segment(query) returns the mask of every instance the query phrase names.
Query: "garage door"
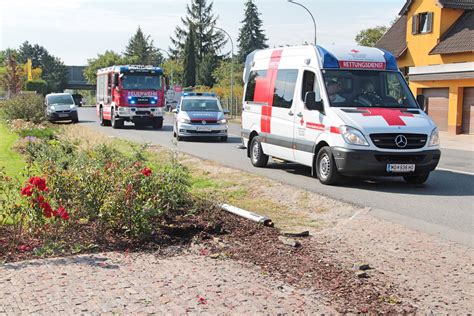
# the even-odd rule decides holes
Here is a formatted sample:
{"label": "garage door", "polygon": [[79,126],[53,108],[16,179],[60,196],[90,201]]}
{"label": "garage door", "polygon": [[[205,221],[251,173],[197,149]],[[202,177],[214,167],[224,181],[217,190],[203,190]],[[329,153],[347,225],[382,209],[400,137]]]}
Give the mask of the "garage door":
{"label": "garage door", "polygon": [[463,118],[462,125],[463,133],[470,134],[474,134],[474,88],[464,88],[463,107]]}
{"label": "garage door", "polygon": [[429,89],[423,89],[423,94],[427,99],[427,113],[433,120],[441,131],[448,131],[448,119],[449,97],[449,88],[431,88]]}

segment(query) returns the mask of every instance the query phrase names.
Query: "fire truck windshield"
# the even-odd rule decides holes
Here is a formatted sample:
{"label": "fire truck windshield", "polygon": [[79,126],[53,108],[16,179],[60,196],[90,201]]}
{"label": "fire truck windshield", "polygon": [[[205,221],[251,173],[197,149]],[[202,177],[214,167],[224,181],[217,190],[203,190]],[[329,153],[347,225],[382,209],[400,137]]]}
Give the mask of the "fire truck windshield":
{"label": "fire truck windshield", "polygon": [[122,88],[128,90],[157,90],[161,89],[161,77],[158,75],[136,74],[124,74],[121,79]]}

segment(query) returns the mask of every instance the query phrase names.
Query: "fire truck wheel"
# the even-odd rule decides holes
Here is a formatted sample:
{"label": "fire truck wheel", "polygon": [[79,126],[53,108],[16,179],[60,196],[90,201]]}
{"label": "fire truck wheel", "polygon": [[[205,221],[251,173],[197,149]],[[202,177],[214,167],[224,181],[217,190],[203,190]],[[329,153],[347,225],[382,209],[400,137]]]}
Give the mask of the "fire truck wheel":
{"label": "fire truck wheel", "polygon": [[155,119],[153,122],[153,128],[156,129],[161,129],[163,126],[163,119]]}
{"label": "fire truck wheel", "polygon": [[269,156],[264,153],[260,142],[257,135],[256,137],[252,138],[250,149],[250,156],[252,165],[256,167],[264,167],[266,166],[268,162]]}
{"label": "fire truck wheel", "polygon": [[116,129],[123,128],[124,124],[123,120],[117,119],[114,114],[114,109],[111,109],[111,124],[112,128]]}
{"label": "fire truck wheel", "polygon": [[103,114],[103,108],[100,108],[99,114],[100,124],[102,126],[110,126],[110,121],[104,119]]}
{"label": "fire truck wheel", "polygon": [[428,178],[430,173],[428,172],[420,174],[417,175],[407,176],[402,177],[404,178],[404,179],[407,183],[419,185],[424,183],[426,182]]}
{"label": "fire truck wheel", "polygon": [[323,184],[330,185],[336,184],[340,179],[340,175],[337,169],[334,158],[332,152],[328,146],[324,146],[326,147],[322,147],[318,153],[316,161],[316,170],[319,181]]}

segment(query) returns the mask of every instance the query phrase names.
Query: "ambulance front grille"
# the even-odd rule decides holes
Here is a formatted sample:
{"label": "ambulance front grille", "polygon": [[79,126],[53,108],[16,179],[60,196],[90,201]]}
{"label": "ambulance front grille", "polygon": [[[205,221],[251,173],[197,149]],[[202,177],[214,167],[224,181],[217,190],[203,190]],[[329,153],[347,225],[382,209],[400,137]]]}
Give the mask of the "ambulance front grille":
{"label": "ambulance front grille", "polygon": [[[427,135],[423,134],[389,133],[383,134],[371,134],[370,137],[375,146],[379,148],[388,149],[399,149],[397,150],[406,149],[417,149],[422,148],[426,145],[427,139]],[[397,146],[396,138],[401,135],[406,137],[407,143],[405,147],[401,147]]]}

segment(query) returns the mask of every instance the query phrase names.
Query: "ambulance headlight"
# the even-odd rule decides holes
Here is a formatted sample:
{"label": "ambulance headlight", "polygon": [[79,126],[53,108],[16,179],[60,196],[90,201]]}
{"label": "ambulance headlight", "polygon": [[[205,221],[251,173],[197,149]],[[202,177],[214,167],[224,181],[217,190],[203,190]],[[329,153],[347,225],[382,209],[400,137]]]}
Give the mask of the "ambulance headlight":
{"label": "ambulance headlight", "polygon": [[435,128],[432,132],[430,137],[428,146],[438,146],[440,144],[439,139],[439,133],[437,128]]}
{"label": "ambulance headlight", "polygon": [[191,122],[191,120],[190,119],[185,117],[181,117],[179,120],[180,123],[190,124]]}
{"label": "ambulance headlight", "polygon": [[353,145],[364,146],[369,146],[369,145],[366,139],[362,133],[358,130],[354,128],[347,126],[341,126],[340,129],[341,134],[346,143]]}
{"label": "ambulance headlight", "polygon": [[223,124],[227,123],[227,120],[224,118],[225,119],[221,119],[216,122],[219,124]]}

